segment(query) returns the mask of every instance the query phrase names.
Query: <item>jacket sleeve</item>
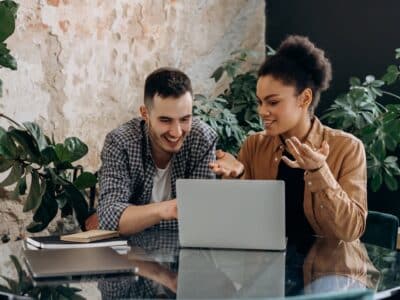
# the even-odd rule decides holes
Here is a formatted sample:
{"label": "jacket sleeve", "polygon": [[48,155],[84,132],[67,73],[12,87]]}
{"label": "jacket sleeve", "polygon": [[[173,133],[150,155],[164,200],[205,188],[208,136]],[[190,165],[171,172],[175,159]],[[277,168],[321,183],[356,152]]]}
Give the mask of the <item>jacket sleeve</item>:
{"label": "jacket sleeve", "polygon": [[367,186],[366,159],[364,147],[361,141],[357,139],[352,139],[345,142],[341,148],[342,154],[339,159],[330,163],[340,164],[340,170],[336,180],[327,162],[321,168],[314,172],[305,172],[304,178],[306,188],[311,192],[313,213],[316,222],[319,228],[315,228],[317,234],[321,234],[330,238],[337,238],[346,241],[351,241],[355,240],[361,236],[365,230],[367,213]]}

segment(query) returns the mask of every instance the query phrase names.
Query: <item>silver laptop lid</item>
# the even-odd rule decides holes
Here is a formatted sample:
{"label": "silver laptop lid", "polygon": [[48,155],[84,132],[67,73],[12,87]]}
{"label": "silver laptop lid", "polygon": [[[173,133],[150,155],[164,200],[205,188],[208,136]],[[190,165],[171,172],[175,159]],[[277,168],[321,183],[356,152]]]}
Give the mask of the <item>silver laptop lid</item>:
{"label": "silver laptop lid", "polygon": [[24,250],[25,259],[32,276],[36,278],[62,277],[69,276],[94,275],[120,273],[134,272],[135,268],[134,264],[127,259],[126,255],[118,255],[112,248],[106,247],[101,247],[97,248],[63,249],[57,249],[49,250],[45,249],[39,250]]}
{"label": "silver laptop lid", "polygon": [[286,246],[285,231],[285,199],[284,182],[276,180],[211,180],[189,179],[178,179],[177,184],[177,194],[180,246],[186,247],[230,248],[243,249],[284,250]]}

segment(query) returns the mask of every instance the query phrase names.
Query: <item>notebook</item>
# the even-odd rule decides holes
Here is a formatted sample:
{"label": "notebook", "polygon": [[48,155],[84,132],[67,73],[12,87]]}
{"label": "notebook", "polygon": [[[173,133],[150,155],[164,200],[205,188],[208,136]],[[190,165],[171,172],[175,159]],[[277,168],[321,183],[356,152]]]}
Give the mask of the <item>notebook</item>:
{"label": "notebook", "polygon": [[112,248],[106,247],[99,247],[97,248],[69,249],[58,249],[52,250],[44,249],[39,251],[35,250],[24,250],[25,261],[31,274],[35,279],[40,278],[71,277],[76,276],[98,275],[122,273],[135,273],[135,266],[128,259],[126,255],[118,255]]}
{"label": "notebook", "polygon": [[179,237],[181,247],[194,247],[217,248],[276,250],[282,250],[286,249],[285,226],[285,190],[283,181],[273,180],[211,180],[189,179],[178,179],[177,184],[177,193]]}
{"label": "notebook", "polygon": [[96,229],[98,230],[91,230],[72,234],[64,235],[60,236],[60,239],[64,241],[87,243],[95,241],[107,239],[120,236],[118,231],[114,231],[104,230]]}
{"label": "notebook", "polygon": [[61,249],[82,248],[105,247],[117,247],[128,246],[127,239],[119,237],[110,238],[92,242],[88,243],[76,242],[64,241],[60,239],[60,236],[44,236],[40,237],[27,237],[26,241],[28,249],[30,245],[36,248],[47,249]]}

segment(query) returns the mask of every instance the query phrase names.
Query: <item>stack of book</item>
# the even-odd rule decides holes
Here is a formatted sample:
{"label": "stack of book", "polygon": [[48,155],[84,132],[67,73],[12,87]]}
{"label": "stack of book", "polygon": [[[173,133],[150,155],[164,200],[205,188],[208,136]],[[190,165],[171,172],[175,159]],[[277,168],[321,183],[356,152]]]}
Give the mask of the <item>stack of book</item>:
{"label": "stack of book", "polygon": [[25,247],[30,250],[45,249],[62,249],[81,248],[104,247],[111,247],[119,252],[129,251],[128,242],[126,238],[119,237],[118,231],[94,230],[90,231],[82,232],[74,234],[58,236],[51,236],[29,237],[25,238]]}

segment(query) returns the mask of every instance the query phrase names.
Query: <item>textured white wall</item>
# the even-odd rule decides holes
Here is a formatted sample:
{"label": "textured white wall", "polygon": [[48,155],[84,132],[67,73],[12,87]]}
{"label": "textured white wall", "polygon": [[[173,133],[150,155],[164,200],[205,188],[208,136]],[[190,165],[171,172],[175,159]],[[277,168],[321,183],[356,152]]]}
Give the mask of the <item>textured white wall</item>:
{"label": "textured white wall", "polygon": [[99,155],[106,133],[138,113],[138,108],[142,101],[143,85],[146,75],[159,66],[173,66],[182,69],[191,77],[196,92],[208,94],[215,85],[208,77],[220,63],[229,57],[230,52],[241,47],[262,51],[264,42],[264,0],[182,0],[178,1],[156,0],[119,0],[115,1],[101,0],[51,0],[43,1],[25,0],[20,2],[16,31],[7,42],[18,62],[18,70],[14,72],[4,69],[0,69],[0,76],[4,82],[4,96],[0,100],[0,110],[19,121],[38,121],[45,129],[47,134],[54,132],[56,139],[61,140],[68,136],[78,136],[89,145],[90,153],[82,163],[91,169],[97,169],[100,164]]}

